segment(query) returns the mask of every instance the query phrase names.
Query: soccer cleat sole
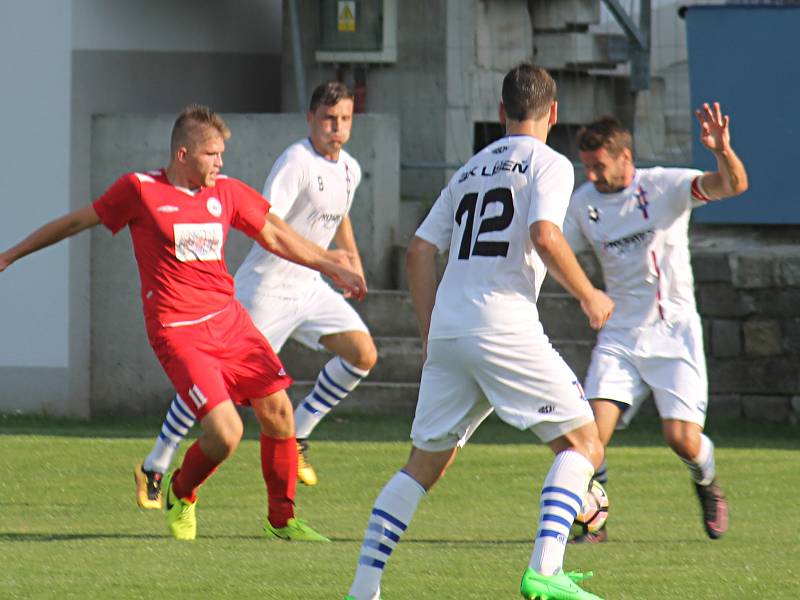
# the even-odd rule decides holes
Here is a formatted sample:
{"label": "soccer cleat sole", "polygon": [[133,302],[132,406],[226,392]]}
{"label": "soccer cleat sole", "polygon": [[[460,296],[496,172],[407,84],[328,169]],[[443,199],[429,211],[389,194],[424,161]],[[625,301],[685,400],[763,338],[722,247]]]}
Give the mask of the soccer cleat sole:
{"label": "soccer cleat sole", "polygon": [[147,490],[147,477],[143,470],[143,462],[138,462],[134,468],[133,473],[136,490],[136,500],[139,507],[146,510],[161,510],[162,506],[162,500],[160,492],[155,499],[149,497]]}

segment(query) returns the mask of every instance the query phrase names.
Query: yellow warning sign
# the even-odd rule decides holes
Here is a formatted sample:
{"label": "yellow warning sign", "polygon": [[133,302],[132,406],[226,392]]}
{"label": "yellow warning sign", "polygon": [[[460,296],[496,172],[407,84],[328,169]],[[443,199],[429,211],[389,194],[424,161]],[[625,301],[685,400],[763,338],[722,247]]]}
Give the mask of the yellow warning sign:
{"label": "yellow warning sign", "polygon": [[353,0],[348,1],[338,1],[337,20],[337,28],[339,32],[356,32],[356,2]]}

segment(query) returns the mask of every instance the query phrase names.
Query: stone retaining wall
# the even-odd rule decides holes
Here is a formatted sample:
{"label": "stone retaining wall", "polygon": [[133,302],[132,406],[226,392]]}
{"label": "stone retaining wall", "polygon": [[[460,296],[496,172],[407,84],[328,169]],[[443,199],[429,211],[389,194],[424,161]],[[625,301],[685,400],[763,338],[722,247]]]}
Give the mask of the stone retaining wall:
{"label": "stone retaining wall", "polygon": [[708,367],[711,414],[792,423],[800,422],[800,244],[764,244],[748,240],[704,237],[693,243],[693,261],[698,307],[703,319]]}

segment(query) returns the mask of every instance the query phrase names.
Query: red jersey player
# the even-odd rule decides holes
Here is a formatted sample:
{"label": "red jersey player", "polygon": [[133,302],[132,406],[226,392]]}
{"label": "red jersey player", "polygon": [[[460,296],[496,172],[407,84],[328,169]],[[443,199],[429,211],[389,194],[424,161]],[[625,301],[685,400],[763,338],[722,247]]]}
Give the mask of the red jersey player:
{"label": "red jersey player", "polygon": [[297,475],[297,458],[292,406],[285,390],[292,383],[281,363],[234,296],[233,280],[225,268],[223,246],[230,226],[241,230],[275,254],[323,273],[343,289],[360,298],[367,292],[364,278],[342,265],[349,262],[342,252],[326,251],[304,239],[277,217],[269,214],[269,202],[243,182],[220,175],[225,142],[231,133],[222,119],[208,108],[194,105],[182,110],[173,127],[168,168],[146,173],[130,173],[121,177],[94,203],[42,226],[17,245],[0,254],[0,272],[24,256],[102,222],[114,233],[129,226],[141,280],[141,293],[148,339],[166,374],[201,424],[203,433],[189,449],[180,468],[165,479],[167,518],[172,534],[178,539],[196,538],[195,506],[197,489],[236,448],[244,430],[234,404],[250,404],[260,422],[262,470],[268,493],[268,518],[264,530],[267,537],[296,540],[328,541],[293,514]]}

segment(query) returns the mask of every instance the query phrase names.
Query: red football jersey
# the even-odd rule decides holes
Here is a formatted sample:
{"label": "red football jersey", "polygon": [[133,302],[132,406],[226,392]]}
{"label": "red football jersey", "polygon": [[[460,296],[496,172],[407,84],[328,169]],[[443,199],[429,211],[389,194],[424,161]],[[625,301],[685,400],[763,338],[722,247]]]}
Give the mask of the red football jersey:
{"label": "red football jersey", "polygon": [[163,169],[146,173],[129,173],[120,178],[92,205],[103,223],[115,234],[125,226],[129,226],[140,275],[143,310],[148,325],[173,326],[202,319],[225,308],[234,296],[233,279],[227,270],[224,260],[224,245],[230,225],[253,238],[264,226],[270,206],[265,198],[241,181],[219,175],[215,187],[204,187],[194,192],[170,184]]}

